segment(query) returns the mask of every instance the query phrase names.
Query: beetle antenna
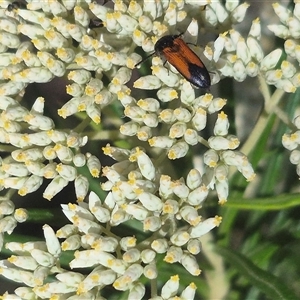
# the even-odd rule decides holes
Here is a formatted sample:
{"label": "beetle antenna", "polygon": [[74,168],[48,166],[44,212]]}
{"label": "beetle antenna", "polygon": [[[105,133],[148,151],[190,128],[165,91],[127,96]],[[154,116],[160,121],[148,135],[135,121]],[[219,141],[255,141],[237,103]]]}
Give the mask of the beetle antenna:
{"label": "beetle antenna", "polygon": [[135,65],[135,68],[141,64],[154,55],[155,55],[156,52],[153,52],[153,53],[149,55],[143,59]]}

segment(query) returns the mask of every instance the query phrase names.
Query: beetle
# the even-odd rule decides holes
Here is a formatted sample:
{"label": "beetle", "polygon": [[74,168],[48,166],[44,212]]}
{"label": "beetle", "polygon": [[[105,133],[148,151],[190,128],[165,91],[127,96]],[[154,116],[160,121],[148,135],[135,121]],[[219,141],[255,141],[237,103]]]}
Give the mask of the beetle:
{"label": "beetle", "polygon": [[20,8],[26,8],[26,4],[24,2],[20,1],[13,1],[12,3],[7,6],[7,10],[10,12],[13,12],[11,11],[16,10]]}
{"label": "beetle", "polygon": [[204,64],[199,57],[194,53],[184,41],[181,37],[182,33],[178,35],[167,35],[160,38],[156,43],[154,47],[155,51],[143,60],[135,65],[137,66],[153,55],[156,55],[162,57],[173,66],[177,69],[177,70],[184,78],[195,86],[201,88],[208,89],[211,85],[211,80],[208,72]]}

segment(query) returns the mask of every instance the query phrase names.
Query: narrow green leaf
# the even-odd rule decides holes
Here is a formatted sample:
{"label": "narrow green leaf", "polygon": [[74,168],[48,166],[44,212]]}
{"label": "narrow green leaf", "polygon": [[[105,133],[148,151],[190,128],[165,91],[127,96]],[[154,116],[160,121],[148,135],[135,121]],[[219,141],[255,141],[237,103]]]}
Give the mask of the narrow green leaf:
{"label": "narrow green leaf", "polygon": [[224,247],[218,246],[217,250],[227,261],[229,263],[235,267],[238,272],[244,276],[256,287],[262,292],[272,299],[276,299],[293,300],[298,298],[294,293],[291,288],[288,287],[277,277],[268,272],[261,269],[252,263],[247,257],[232,250]]}
{"label": "narrow green leaf", "polygon": [[300,205],[300,193],[296,194],[283,194],[276,196],[260,198],[250,199],[245,199],[241,198],[235,199],[230,198],[225,205],[227,207],[235,208],[247,210],[280,210],[298,206]]}

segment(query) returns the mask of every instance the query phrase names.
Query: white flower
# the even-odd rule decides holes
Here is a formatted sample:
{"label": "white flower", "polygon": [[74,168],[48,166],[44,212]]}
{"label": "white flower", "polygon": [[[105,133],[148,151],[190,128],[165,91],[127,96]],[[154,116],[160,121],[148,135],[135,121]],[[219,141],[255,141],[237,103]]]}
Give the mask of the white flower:
{"label": "white flower", "polygon": [[164,299],[168,299],[176,294],[179,287],[179,277],[180,276],[176,275],[174,276],[173,276],[166,282],[162,288],[161,294]]}

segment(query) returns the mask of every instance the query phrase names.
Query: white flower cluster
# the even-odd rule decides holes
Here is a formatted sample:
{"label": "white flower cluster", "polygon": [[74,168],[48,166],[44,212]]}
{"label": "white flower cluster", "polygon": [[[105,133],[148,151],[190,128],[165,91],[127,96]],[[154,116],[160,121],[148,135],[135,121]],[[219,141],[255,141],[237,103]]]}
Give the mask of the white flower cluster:
{"label": "white flower cluster", "polygon": [[297,129],[293,132],[288,134],[284,134],[282,138],[282,143],[284,147],[290,151],[291,151],[290,156],[290,162],[295,165],[296,165],[296,171],[299,177],[300,177],[300,116],[297,116],[294,120],[293,122],[296,128]]}
{"label": "white flower cluster", "polygon": [[[195,145],[199,142],[204,143],[209,149],[204,154],[204,162],[206,170],[206,174],[211,179],[207,185],[213,188],[215,184],[218,193],[219,203],[223,204],[227,200],[228,192],[228,166],[235,166],[246,178],[249,181],[253,180],[255,175],[251,166],[246,157],[239,152],[235,150],[239,145],[239,141],[236,136],[228,135],[229,122],[224,112],[219,113],[214,128],[214,135],[209,138],[207,142],[197,133],[206,128],[207,114],[214,113],[222,108],[226,101],[219,98],[213,99],[212,95],[208,94],[195,98],[193,89],[190,84],[186,83],[181,93],[181,102],[191,109],[191,113],[187,108],[180,106],[175,109],[159,109],[159,102],[152,98],[148,98],[139,100],[136,105],[130,105],[125,108],[125,114],[132,120],[121,126],[121,132],[126,135],[135,135],[142,141],[147,140],[150,146],[156,148],[167,149],[168,158],[172,160],[183,157],[187,154],[189,147]],[[151,126],[146,122],[151,119],[155,119],[156,125],[154,126],[156,134],[158,132],[156,128],[159,122],[163,123],[162,132],[168,131],[169,135],[152,136]],[[193,102],[188,103],[188,99],[193,99]]]}
{"label": "white flower cluster", "polygon": [[[29,288],[19,288],[14,292],[22,299],[25,292],[46,299],[66,293],[70,296],[80,295],[80,299],[96,297],[100,286],[105,293],[105,287],[112,285],[117,291],[129,291],[129,299],[142,299],[145,293],[145,287],[141,280],[142,275],[152,281],[159,276],[158,256],[164,255],[164,261],[169,264],[180,263],[190,274],[197,276],[202,272],[195,257],[201,250],[200,238],[212,229],[220,224],[222,218],[217,216],[203,220],[198,209],[206,198],[209,191],[203,182],[200,173],[194,169],[189,172],[185,184],[184,180],[172,181],[169,176],[158,174],[149,157],[139,148],[129,151],[106,146],[105,152],[120,161],[114,165],[103,169],[104,175],[110,180],[103,184],[104,190],[111,190],[103,202],[95,193],[90,192],[88,203],[62,205],[63,211],[72,224],[64,225],[55,236],[50,226],[44,226],[46,243],[8,243],[6,247],[19,255],[12,256],[6,261],[2,261],[0,272],[3,276],[27,284]],[[70,267],[78,269],[92,267],[92,272],[87,275],[76,272],[70,272],[56,266],[62,251],[76,250],[75,257],[70,263]],[[177,295],[179,285],[179,276],[174,276],[165,283],[161,291],[162,300]],[[117,227],[127,231],[126,226],[128,220],[134,221],[135,226],[129,235],[124,232],[121,238],[114,234],[112,229]],[[185,299],[194,299],[196,288],[192,282],[180,295]],[[135,236],[140,229],[150,233],[147,239],[138,240]],[[55,275],[56,280],[45,284],[44,280],[50,275]],[[60,245],[56,237],[65,239]]]}
{"label": "white flower cluster", "polygon": [[[30,110],[29,111],[9,95],[1,96],[0,107],[2,112],[0,116],[0,141],[2,145],[10,145],[10,155],[5,158],[1,159],[0,176],[0,186],[1,190],[18,190],[19,195],[24,196],[35,191],[40,188],[45,179],[51,180],[45,190],[43,195],[46,199],[50,200],[66,186],[69,182],[74,181],[77,200],[82,201],[87,195],[89,188],[89,183],[86,177],[78,173],[77,168],[87,166],[90,172],[93,177],[99,177],[101,167],[98,158],[88,153],[84,154],[80,153],[79,149],[87,143],[87,137],[81,137],[78,133],[70,131],[69,133],[54,129],[54,124],[53,120],[43,115],[44,111],[44,98],[38,97]],[[9,196],[2,198],[0,212],[3,217],[0,221],[0,231],[2,236],[4,232],[11,233],[17,222],[25,222],[27,215],[21,214],[21,210],[8,209],[7,206],[14,208]]]}
{"label": "white flower cluster", "polygon": [[[57,143],[50,145],[56,135],[56,138],[61,132],[57,131],[50,131],[43,136],[46,140],[50,139],[49,145],[43,149],[34,148],[37,144],[32,143],[28,151],[18,150],[13,151],[12,155],[16,162],[7,161],[3,161],[1,169],[1,177],[0,181],[3,188],[10,189],[18,189],[19,195],[24,196],[37,190],[41,185],[44,178],[52,180],[44,191],[44,198],[50,200],[66,186],[69,181],[75,181],[75,188],[77,200],[81,201],[86,197],[88,185],[87,179],[76,172],[76,167],[81,167],[85,165],[96,164],[91,161],[95,160],[98,168],[92,167],[90,170],[92,175],[99,174],[99,161],[93,156],[89,155],[73,154],[70,148],[72,147]],[[60,158],[63,163],[47,162],[44,160]],[[62,143],[67,140],[61,140]],[[75,164],[73,166],[68,164]]]}
{"label": "white flower cluster", "polygon": [[[268,28],[277,36],[285,40],[284,44],[284,48],[287,58],[281,64],[281,69],[277,71],[276,76],[282,78],[281,80],[286,87],[294,89],[293,86],[298,88],[300,80],[300,74],[298,70],[300,61],[300,46],[299,42],[300,32],[300,5],[299,1],[295,1],[294,9],[292,10],[278,3],[273,3],[273,8],[280,20],[281,24],[277,24],[269,25]],[[295,128],[292,129],[292,133],[284,134],[282,138],[282,143],[285,148],[291,151],[290,156],[290,162],[297,166],[296,171],[299,177],[300,175],[300,154],[299,147],[300,141],[299,137],[300,121],[300,117],[296,116],[293,121]],[[298,66],[296,67],[292,64],[294,63]]]}
{"label": "white flower cluster", "polygon": [[[99,289],[112,284],[118,290],[130,290],[128,299],[142,299],[145,292],[145,286],[136,280],[144,273],[148,278],[152,279],[157,276],[157,271],[154,264],[149,263],[155,256],[155,251],[145,250],[139,254],[135,247],[136,240],[132,237],[126,237],[121,240],[119,244],[124,252],[123,259],[117,259],[111,253],[115,251],[118,242],[114,237],[102,238],[95,233],[84,234],[81,238],[82,243],[89,244],[98,250],[88,250],[77,253],[75,260],[71,262],[71,266],[96,266],[90,274],[84,275],[78,272],[68,271],[57,265],[59,257],[62,251],[58,240],[54,232],[50,226],[44,224],[43,228],[46,242],[30,242],[24,243],[10,242],[5,246],[11,251],[19,254],[16,256],[12,256],[7,260],[1,262],[0,269],[0,273],[6,277],[17,282],[21,282],[28,286],[16,288],[14,295],[6,293],[0,297],[3,299],[34,299],[37,297],[40,299],[60,299],[63,297],[69,297],[66,299],[105,299],[97,294]],[[161,296],[153,299],[170,299],[170,297],[177,295],[179,287],[179,275],[174,275],[164,284],[161,290]],[[183,299],[193,299],[195,295],[196,285],[192,283],[181,292],[180,297]],[[64,243],[73,245],[80,244],[80,240],[75,242],[76,233],[70,225],[63,228],[59,231],[58,235],[74,234],[74,239]],[[89,217],[84,209],[77,207],[72,210],[75,216],[75,210],[83,215],[82,221],[77,223],[83,223],[84,217]],[[143,269],[139,263],[135,263],[139,258],[141,259],[148,265]],[[45,281],[50,274],[56,277],[46,284]],[[195,263],[186,258],[186,266]],[[89,227],[85,227],[85,231]]]}
{"label": "white flower cluster", "polygon": [[234,77],[235,80],[240,81],[244,81],[247,76],[254,77],[260,75],[265,79],[267,84],[274,85],[278,88],[288,92],[294,92],[300,85],[300,73],[289,61],[285,60],[281,62],[279,70],[277,65],[279,62],[282,55],[282,50],[280,49],[273,50],[272,52],[265,56],[260,43],[261,31],[260,21],[257,19],[253,21],[252,26],[246,39],[243,38],[239,32],[233,29],[220,35],[213,44],[212,46],[207,46],[204,53],[208,58],[216,62],[217,69],[223,77],[224,76]]}
{"label": "white flower cluster", "polygon": [[[196,276],[200,274],[199,266],[194,256],[201,251],[201,246],[199,238],[220,223],[220,216],[202,221],[195,208],[187,203],[181,205],[177,201],[170,199],[164,202],[158,197],[149,192],[155,186],[153,182],[148,181],[149,190],[142,190],[139,185],[145,188],[146,178],[134,179],[138,174],[137,170],[132,170],[132,188],[127,191],[130,201],[120,195],[118,200],[115,196],[121,193],[116,190],[111,191],[102,203],[95,193],[90,194],[88,204],[73,205],[63,206],[64,213],[73,224],[71,227],[68,225],[60,229],[57,234],[60,237],[66,238],[62,245],[62,250],[76,250],[75,257],[70,263],[70,268],[94,267],[93,272],[81,279],[76,281],[73,286],[77,294],[93,293],[97,291],[96,287],[111,285],[118,291],[129,291],[131,299],[141,299],[145,292],[145,287],[140,280],[142,275],[151,280],[159,276],[157,261],[159,255],[164,254],[164,261],[168,263],[181,263],[187,271]],[[135,227],[130,235],[125,234],[120,238],[112,233],[106,234],[109,227],[119,227],[129,220],[135,220]],[[138,233],[137,229],[153,233],[145,240],[139,240],[132,233]],[[165,190],[171,192],[167,186],[172,184],[169,178],[162,178],[165,184]],[[175,228],[178,219],[183,220],[187,226]],[[190,200],[201,202],[200,198],[204,196],[193,195]],[[126,182],[120,182],[119,189],[125,188]],[[178,194],[184,189],[184,185],[177,188]],[[171,288],[177,293],[178,285],[178,279],[177,284]],[[193,298],[195,290],[191,289],[189,296]],[[126,168],[125,164],[119,164],[119,168]],[[149,165],[144,171],[149,175]],[[196,174],[191,180],[199,179]],[[142,164],[146,158],[139,158]],[[47,291],[51,294],[51,288]],[[162,291],[163,295],[165,287]]]}
{"label": "white flower cluster", "polygon": [[[280,69],[277,69],[271,78],[276,81],[275,85],[278,87],[283,89],[288,92],[294,92],[296,88],[300,86],[300,75],[299,71],[300,53],[299,39],[300,35],[299,27],[300,25],[300,4],[298,1],[294,1],[295,5],[293,11],[282,5],[278,3],[274,3],[273,6],[275,12],[279,18],[282,24],[277,24],[269,25],[268,28],[277,36],[285,40],[284,47],[287,58],[281,62]],[[292,65],[296,60],[296,66]]]}

